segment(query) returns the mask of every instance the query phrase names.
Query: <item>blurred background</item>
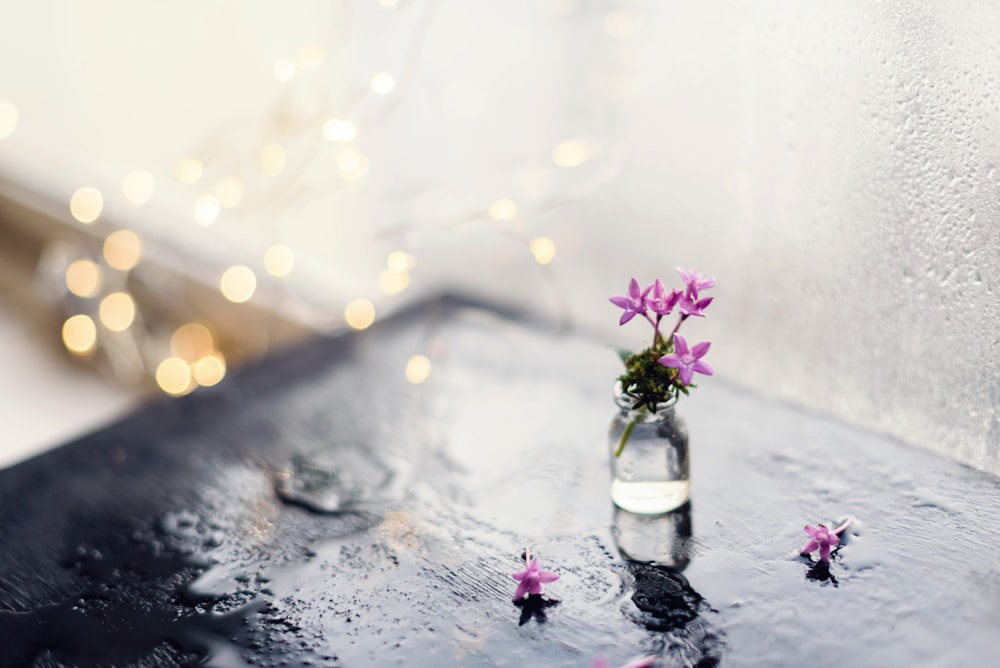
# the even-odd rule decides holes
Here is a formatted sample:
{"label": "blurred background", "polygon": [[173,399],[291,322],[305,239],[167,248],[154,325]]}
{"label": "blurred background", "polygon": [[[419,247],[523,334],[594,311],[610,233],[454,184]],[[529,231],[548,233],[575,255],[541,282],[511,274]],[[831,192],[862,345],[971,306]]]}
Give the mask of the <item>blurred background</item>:
{"label": "blurred background", "polygon": [[[1000,58],[993,33],[1000,11],[983,3],[706,3],[691,7],[646,0],[357,0],[272,3],[232,0],[82,3],[43,0],[6,6],[0,29],[0,372],[0,466],[9,465],[112,420],[156,394],[182,395],[224,381],[232,367],[314,332],[364,329],[402,306],[441,292],[462,293],[530,311],[595,334],[615,346],[640,347],[648,336],[639,324],[619,328],[608,296],[624,293],[629,277],[680,286],[674,267],[694,268],[718,280],[708,318],[684,326],[689,338],[713,340],[710,360],[721,379],[1000,473],[1000,146]],[[433,371],[433,358],[416,355],[400,373],[417,383]]]}

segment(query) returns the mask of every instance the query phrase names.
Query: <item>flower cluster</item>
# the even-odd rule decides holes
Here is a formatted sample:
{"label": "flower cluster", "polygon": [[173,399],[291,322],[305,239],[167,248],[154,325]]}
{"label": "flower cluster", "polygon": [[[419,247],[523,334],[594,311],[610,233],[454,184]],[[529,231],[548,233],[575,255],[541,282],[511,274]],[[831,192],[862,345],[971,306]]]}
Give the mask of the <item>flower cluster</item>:
{"label": "flower cluster", "polygon": [[[695,373],[713,375],[713,369],[703,358],[712,344],[706,340],[692,345],[677,331],[688,317],[705,317],[704,311],[714,299],[702,296],[701,291],[715,286],[715,279],[703,277],[696,272],[677,268],[685,286],[683,290],[673,289],[668,292],[659,278],[643,289],[634,277],[630,281],[626,295],[611,297],[608,301],[623,310],[619,324],[624,325],[637,316],[643,317],[653,328],[653,341],[649,347],[636,353],[621,352],[626,371],[619,379],[623,395],[631,401],[634,409],[654,412],[665,404],[670,405],[678,399],[680,394],[687,395]],[[660,330],[661,319],[674,313],[678,315],[676,323],[669,335],[663,336]],[[615,454],[620,455],[628,436],[625,431]]]}

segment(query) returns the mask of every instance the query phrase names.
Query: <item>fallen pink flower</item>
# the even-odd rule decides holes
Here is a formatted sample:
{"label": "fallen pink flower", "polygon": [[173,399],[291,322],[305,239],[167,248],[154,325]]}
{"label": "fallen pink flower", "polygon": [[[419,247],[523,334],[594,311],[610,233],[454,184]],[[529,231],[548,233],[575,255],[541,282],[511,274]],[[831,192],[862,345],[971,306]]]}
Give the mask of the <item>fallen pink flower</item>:
{"label": "fallen pink flower", "polygon": [[832,531],[822,523],[815,527],[808,525],[804,527],[804,531],[811,537],[799,552],[803,556],[807,556],[818,549],[821,563],[828,563],[830,557],[831,549],[839,545],[839,534],[843,532],[851,522],[850,518],[838,528]]}
{"label": "fallen pink flower", "polygon": [[512,600],[516,601],[524,597],[525,594],[542,594],[542,583],[549,583],[558,580],[560,576],[553,572],[541,569],[539,559],[531,559],[530,554],[526,549],[525,554],[526,567],[524,571],[516,572],[512,574],[513,579],[519,582],[518,586]]}

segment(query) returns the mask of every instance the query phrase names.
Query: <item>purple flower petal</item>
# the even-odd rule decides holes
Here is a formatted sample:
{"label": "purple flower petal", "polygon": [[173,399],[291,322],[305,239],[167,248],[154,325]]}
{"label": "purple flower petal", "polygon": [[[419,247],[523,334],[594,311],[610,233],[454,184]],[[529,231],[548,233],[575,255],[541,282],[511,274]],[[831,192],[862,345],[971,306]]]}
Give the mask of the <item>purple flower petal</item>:
{"label": "purple flower petal", "polygon": [[642,298],[642,293],[641,288],[636,278],[632,277],[629,283],[628,290],[628,295],[635,301],[636,301]]}
{"label": "purple flower petal", "polygon": [[703,341],[694,345],[691,349],[691,353],[697,358],[701,358],[707,353],[711,346],[711,342],[707,341]]}
{"label": "purple flower petal", "polygon": [[714,375],[712,367],[707,363],[701,360],[696,360],[692,366],[693,370],[704,375]]}
{"label": "purple flower petal", "polygon": [[686,340],[683,336],[676,332],[674,335],[675,350],[678,356],[682,357],[690,353]]}
{"label": "purple flower petal", "polygon": [[530,584],[529,580],[522,580],[518,586],[512,599],[514,601],[521,599],[528,592]]}
{"label": "purple flower petal", "polygon": [[818,542],[814,539],[810,539],[802,548],[800,551],[800,554],[807,555],[816,550],[819,546]]}
{"label": "purple flower petal", "polygon": [[632,303],[627,297],[620,296],[609,297],[609,301],[613,304],[621,308],[625,309],[630,307]]}
{"label": "purple flower petal", "polygon": [[824,542],[819,545],[820,553],[820,562],[829,562],[830,552],[830,547],[829,543]]}
{"label": "purple flower petal", "polygon": [[658,363],[671,368],[678,368],[681,364],[680,359],[677,354],[671,353],[663,356],[658,359]]}
{"label": "purple flower petal", "polygon": [[559,579],[560,575],[551,571],[541,570],[538,575],[538,581],[542,583],[548,583],[553,582]]}
{"label": "purple flower petal", "polygon": [[690,385],[693,378],[693,370],[690,366],[682,365],[678,370],[679,377],[683,385]]}

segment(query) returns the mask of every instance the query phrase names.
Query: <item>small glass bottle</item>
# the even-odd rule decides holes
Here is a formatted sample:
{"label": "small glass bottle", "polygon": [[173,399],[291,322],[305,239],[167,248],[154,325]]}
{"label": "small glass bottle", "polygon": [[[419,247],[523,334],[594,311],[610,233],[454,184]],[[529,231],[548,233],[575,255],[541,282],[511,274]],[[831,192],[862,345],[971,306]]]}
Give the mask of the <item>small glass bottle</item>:
{"label": "small glass bottle", "polygon": [[[666,513],[676,509],[688,501],[690,497],[688,445],[688,433],[686,423],[675,411],[673,404],[659,404],[655,412],[644,406],[637,409],[632,407],[633,401],[622,393],[620,384],[615,385],[615,401],[619,409],[612,421],[609,432],[609,443],[611,478],[611,497],[616,506],[631,513],[644,514]],[[619,455],[615,456],[625,431],[627,437]]]}

